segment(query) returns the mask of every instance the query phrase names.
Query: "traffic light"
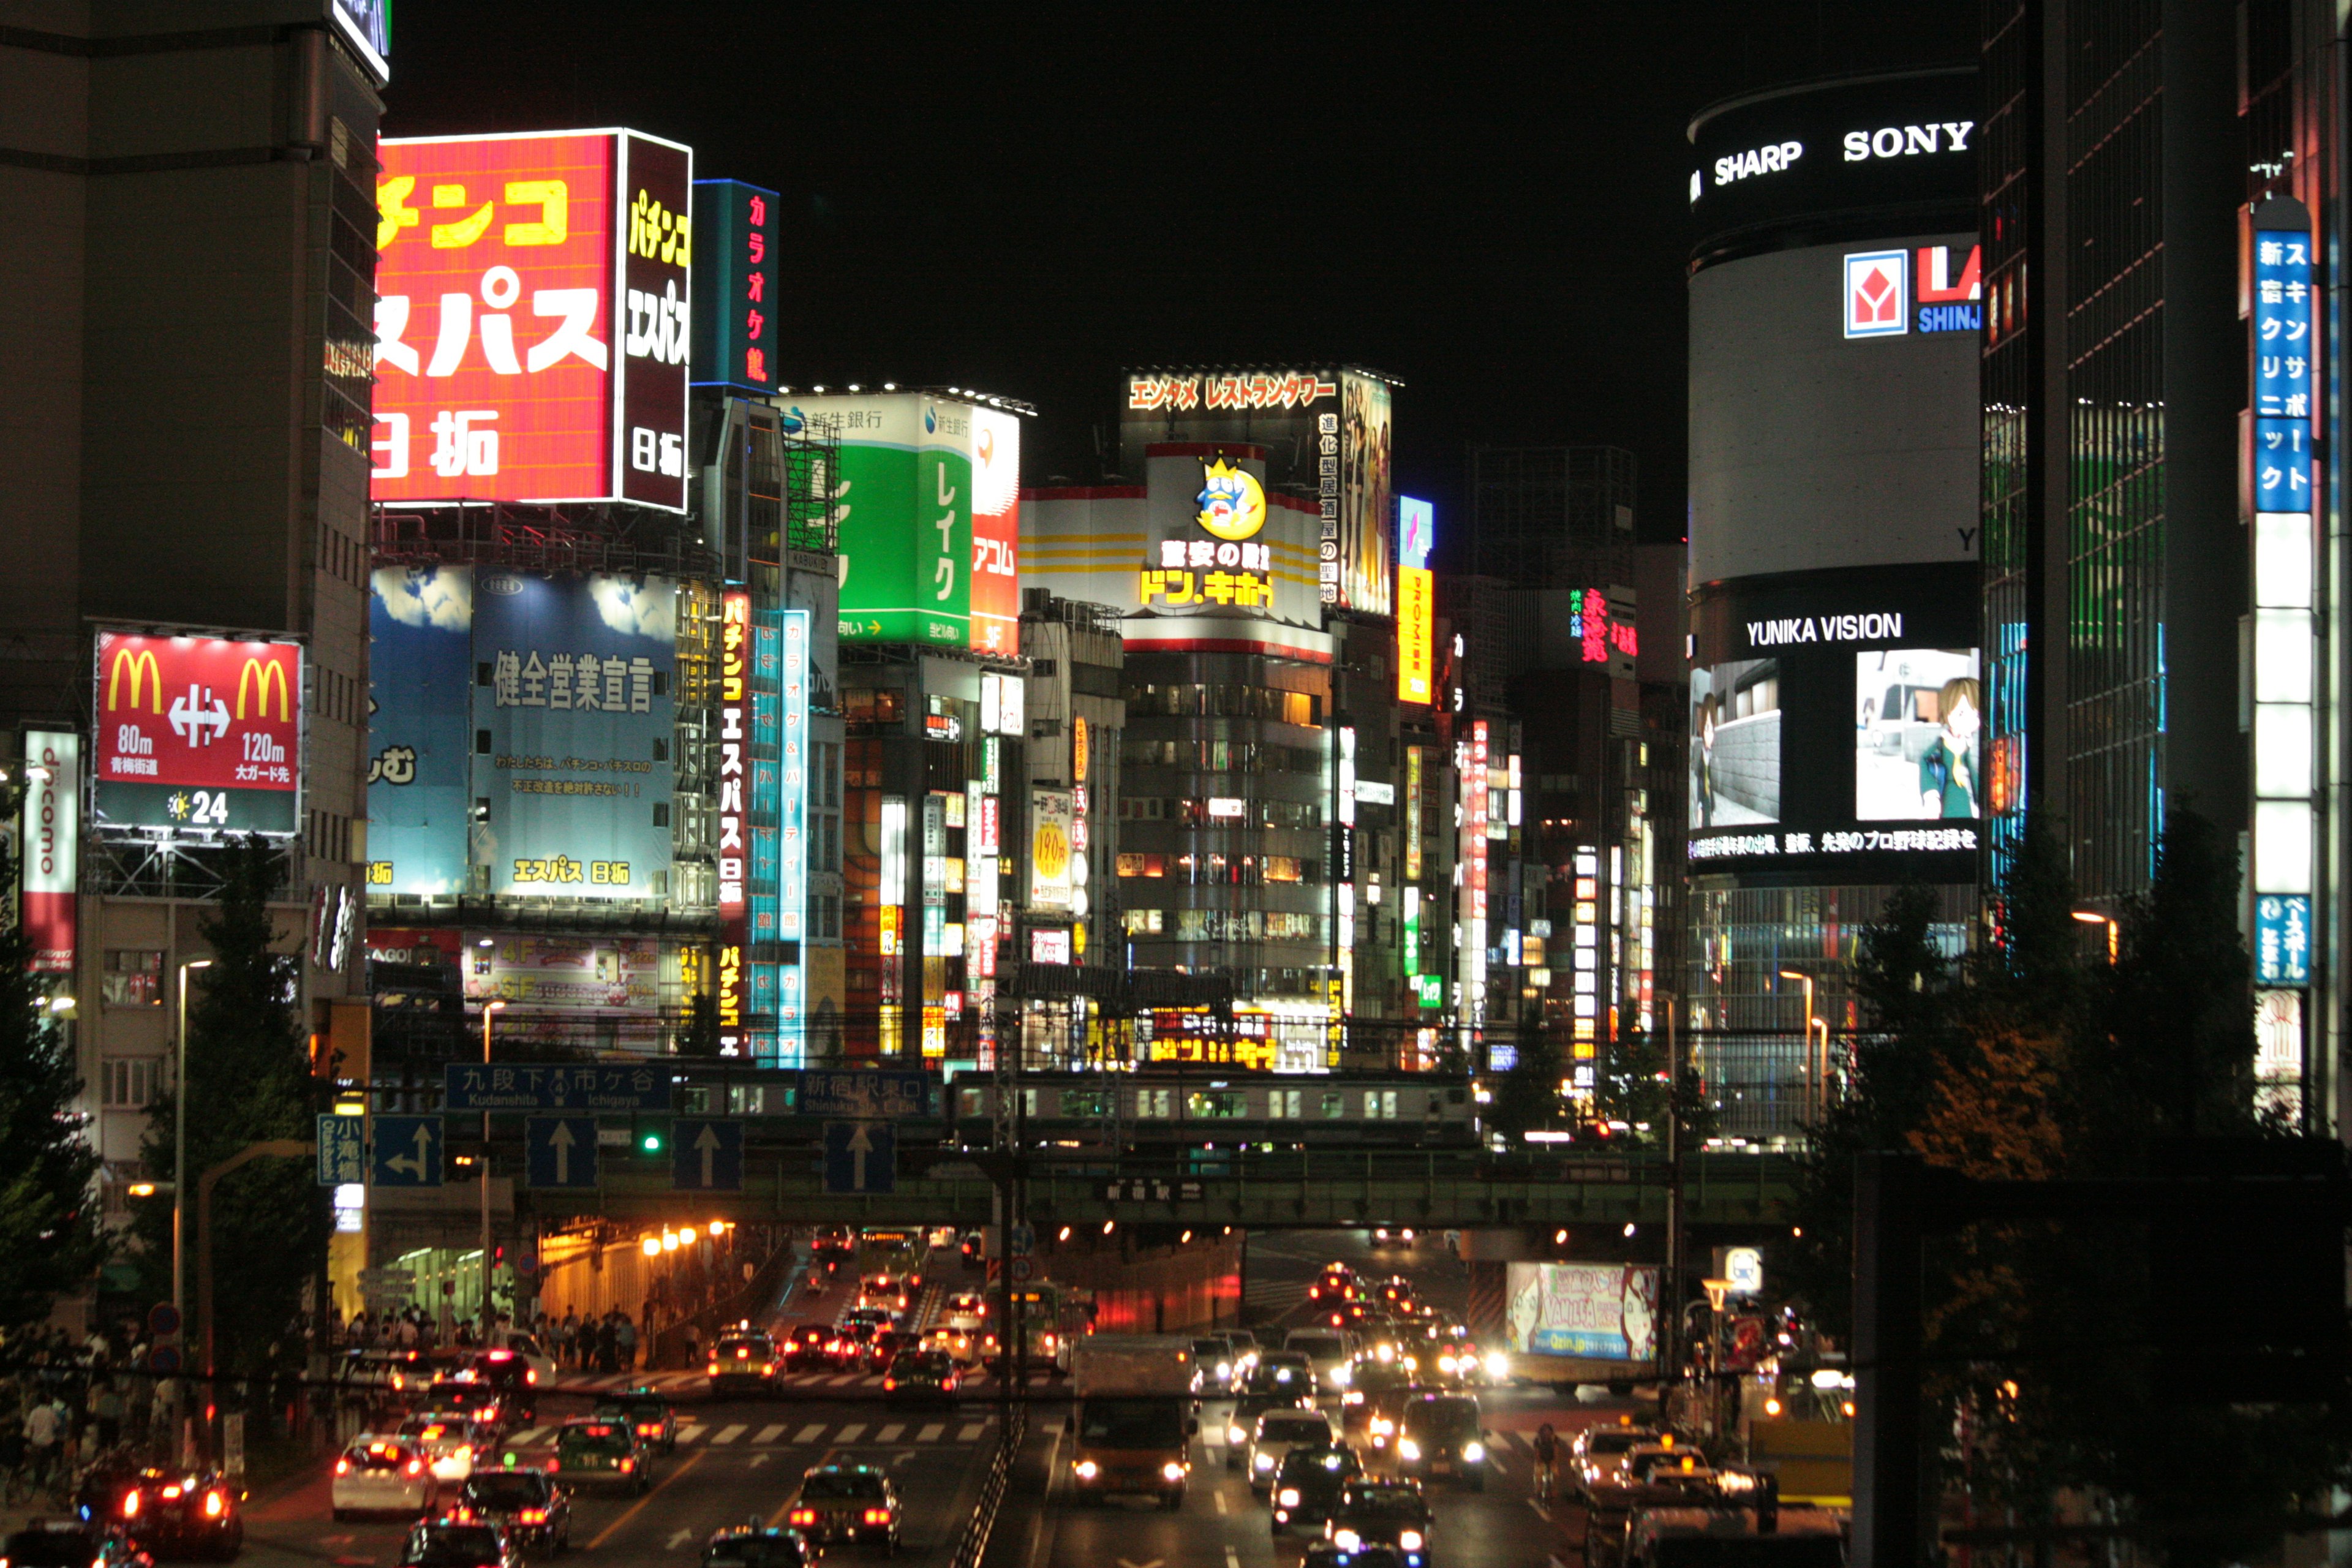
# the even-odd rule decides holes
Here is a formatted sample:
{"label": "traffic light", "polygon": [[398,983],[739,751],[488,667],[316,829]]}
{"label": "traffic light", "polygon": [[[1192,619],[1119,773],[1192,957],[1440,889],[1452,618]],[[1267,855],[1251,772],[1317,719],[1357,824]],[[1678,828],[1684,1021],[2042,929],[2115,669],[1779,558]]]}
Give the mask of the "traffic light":
{"label": "traffic light", "polygon": [[670,1127],[667,1119],[640,1119],[635,1125],[634,1141],[636,1151],[644,1157],[656,1158],[667,1154],[669,1143]]}

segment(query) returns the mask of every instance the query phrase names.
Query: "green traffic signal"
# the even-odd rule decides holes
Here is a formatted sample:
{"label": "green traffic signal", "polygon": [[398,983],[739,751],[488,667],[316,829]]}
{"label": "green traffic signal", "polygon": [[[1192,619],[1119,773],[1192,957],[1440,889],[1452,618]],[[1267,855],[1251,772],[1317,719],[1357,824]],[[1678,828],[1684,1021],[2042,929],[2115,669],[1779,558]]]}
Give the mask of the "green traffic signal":
{"label": "green traffic signal", "polygon": [[663,1134],[657,1130],[649,1129],[642,1133],[639,1141],[641,1151],[648,1154],[657,1154],[662,1152],[664,1142]]}

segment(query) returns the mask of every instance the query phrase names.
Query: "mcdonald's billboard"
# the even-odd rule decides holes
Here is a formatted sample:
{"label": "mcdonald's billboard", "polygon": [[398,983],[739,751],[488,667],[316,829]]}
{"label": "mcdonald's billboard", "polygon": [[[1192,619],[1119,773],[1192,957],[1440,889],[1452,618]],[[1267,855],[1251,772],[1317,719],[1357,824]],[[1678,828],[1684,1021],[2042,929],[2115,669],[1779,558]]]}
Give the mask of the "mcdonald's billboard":
{"label": "mcdonald's billboard", "polygon": [[93,825],[104,828],[136,828],[193,834],[234,833],[291,835],[299,831],[303,692],[301,650],[299,644],[190,636],[166,637],[101,631],[96,638]]}

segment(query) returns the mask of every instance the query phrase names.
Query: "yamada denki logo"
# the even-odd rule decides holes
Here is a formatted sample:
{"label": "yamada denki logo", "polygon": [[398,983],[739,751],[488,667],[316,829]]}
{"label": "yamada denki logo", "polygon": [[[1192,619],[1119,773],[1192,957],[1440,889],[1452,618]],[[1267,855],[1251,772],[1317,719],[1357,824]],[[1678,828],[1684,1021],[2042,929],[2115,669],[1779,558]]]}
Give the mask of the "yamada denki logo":
{"label": "yamada denki logo", "polygon": [[1843,336],[1853,339],[1980,331],[1982,324],[1981,258],[1979,247],[1932,246],[1845,254],[1843,266]]}

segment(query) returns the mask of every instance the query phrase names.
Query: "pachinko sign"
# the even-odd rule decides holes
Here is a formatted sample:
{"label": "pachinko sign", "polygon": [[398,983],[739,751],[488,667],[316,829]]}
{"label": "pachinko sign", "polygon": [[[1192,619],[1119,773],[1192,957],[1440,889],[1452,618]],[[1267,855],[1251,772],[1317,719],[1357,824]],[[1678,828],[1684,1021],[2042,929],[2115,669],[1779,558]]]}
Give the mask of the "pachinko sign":
{"label": "pachinko sign", "polygon": [[687,384],[690,342],[691,151],[627,130],[384,141],[380,149],[373,499],[378,502],[624,500],[680,511],[686,508]]}

